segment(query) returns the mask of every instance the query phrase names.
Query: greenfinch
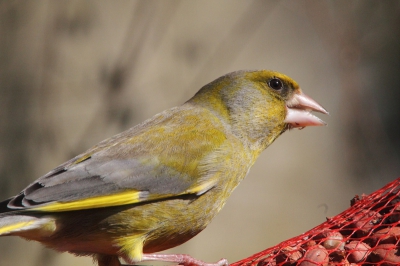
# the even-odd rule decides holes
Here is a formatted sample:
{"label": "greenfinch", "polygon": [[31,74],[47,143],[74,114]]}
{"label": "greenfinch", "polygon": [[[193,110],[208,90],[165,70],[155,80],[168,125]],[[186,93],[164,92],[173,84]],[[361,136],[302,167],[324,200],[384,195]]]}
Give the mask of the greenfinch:
{"label": "greenfinch", "polygon": [[224,258],[214,264],[208,264],[187,255],[153,254],[177,246],[189,240],[203,230],[220,210],[233,190],[247,174],[261,152],[287,129],[326,124],[310,112],[315,111],[327,114],[326,110],[302,92],[298,84],[288,76],[272,71],[262,70],[258,71],[239,71],[227,74],[202,87],[194,96],[182,105],[162,112],[138,125],[104,141],[57,167],[28,186],[17,195],[0,203],[0,236],[17,236],[36,241],[58,251],[92,256],[99,266],[120,266],[120,257],[128,263],[157,260],[187,265],[228,265]]}

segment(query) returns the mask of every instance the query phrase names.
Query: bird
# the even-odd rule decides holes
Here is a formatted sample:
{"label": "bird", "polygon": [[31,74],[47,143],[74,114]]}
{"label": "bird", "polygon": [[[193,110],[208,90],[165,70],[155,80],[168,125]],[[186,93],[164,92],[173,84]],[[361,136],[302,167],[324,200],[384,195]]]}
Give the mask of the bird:
{"label": "bird", "polygon": [[163,254],[158,252],[183,244],[203,230],[221,209],[232,192],[245,177],[259,155],[283,133],[290,129],[327,125],[311,111],[328,114],[322,106],[301,91],[300,86],[291,78],[278,72],[269,70],[241,70],[224,75],[204,86],[191,98],[179,106],[168,109],[137,125],[98,144],[55,168],[29,185],[17,195],[0,202],[0,236],[17,236],[42,243],[46,247],[62,252],[67,252],[80,256],[92,256],[98,266],[120,266],[122,258],[128,265],[146,261],[159,261],[172,262],[183,265],[221,266],[229,264],[225,258],[215,263],[207,263],[185,254]]}

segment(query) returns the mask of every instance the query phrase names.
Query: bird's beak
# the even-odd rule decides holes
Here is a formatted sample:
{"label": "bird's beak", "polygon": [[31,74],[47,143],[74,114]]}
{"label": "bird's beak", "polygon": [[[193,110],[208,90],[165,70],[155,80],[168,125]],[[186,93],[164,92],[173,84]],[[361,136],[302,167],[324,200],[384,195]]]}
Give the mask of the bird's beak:
{"label": "bird's beak", "polygon": [[317,126],[326,125],[326,123],[317,117],[312,114],[311,115],[311,111],[319,112],[325,114],[329,113],[320,105],[311,98],[301,92],[294,94],[290,100],[286,101],[287,110],[286,119],[283,121],[289,125],[289,128],[303,128],[307,126]]}

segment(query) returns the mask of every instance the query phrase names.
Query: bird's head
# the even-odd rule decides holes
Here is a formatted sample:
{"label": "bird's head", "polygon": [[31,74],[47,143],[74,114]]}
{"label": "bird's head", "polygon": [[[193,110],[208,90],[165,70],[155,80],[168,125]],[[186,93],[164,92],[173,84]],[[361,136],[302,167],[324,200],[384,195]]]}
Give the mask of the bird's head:
{"label": "bird's head", "polygon": [[262,151],[287,129],[296,128],[302,128],[309,126],[325,125],[325,122],[310,113],[314,111],[326,114],[328,113],[323,107],[302,92],[299,86],[294,80],[287,76],[278,72],[272,71],[262,70],[260,71],[241,71],[233,72],[219,78],[203,87],[189,102],[193,102],[211,110],[225,125],[228,130],[233,134],[249,145],[252,149]]}

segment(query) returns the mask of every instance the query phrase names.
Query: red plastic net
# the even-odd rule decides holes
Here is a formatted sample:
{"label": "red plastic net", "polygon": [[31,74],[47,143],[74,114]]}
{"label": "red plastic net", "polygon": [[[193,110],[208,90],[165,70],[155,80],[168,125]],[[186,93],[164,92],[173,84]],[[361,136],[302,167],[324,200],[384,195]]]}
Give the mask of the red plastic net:
{"label": "red plastic net", "polygon": [[231,266],[248,266],[252,265],[263,266],[312,266],[321,265],[325,266],[342,265],[378,265],[385,266],[400,265],[400,178],[369,195],[356,196],[352,199],[350,208],[334,217],[330,218],[325,222],[303,234],[283,242],[243,260],[236,262]]}

